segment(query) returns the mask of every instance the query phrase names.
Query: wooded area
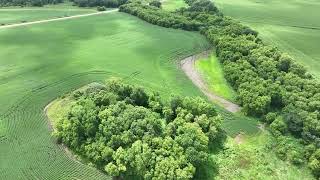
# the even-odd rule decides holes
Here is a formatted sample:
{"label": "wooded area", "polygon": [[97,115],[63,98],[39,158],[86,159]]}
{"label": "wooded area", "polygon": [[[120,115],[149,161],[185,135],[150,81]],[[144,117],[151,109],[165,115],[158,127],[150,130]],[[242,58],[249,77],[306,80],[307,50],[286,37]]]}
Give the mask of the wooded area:
{"label": "wooded area", "polygon": [[[125,12],[135,15],[151,23],[163,26],[161,22],[173,22],[163,27],[182,28],[180,29],[191,30],[180,25],[182,21],[178,20],[186,18],[198,25],[193,30],[200,29],[200,32],[208,38],[215,46],[220,62],[223,64],[225,76],[228,81],[237,92],[237,100],[246,114],[259,117],[269,124],[273,133],[277,138],[278,142],[277,151],[280,158],[289,160],[295,164],[299,164],[307,162],[315,175],[320,177],[320,98],[320,84],[307,72],[305,68],[298,64],[288,55],[279,51],[276,47],[269,45],[265,45],[259,37],[257,32],[222,14],[211,1],[205,0],[187,0],[188,8],[182,8],[171,14],[171,16],[179,17],[177,21],[170,21],[170,18],[164,10],[158,8],[155,13],[148,14],[150,10],[154,12],[155,7],[148,6],[137,3],[124,4],[120,9]],[[295,138],[299,139],[300,143],[294,139]]]}
{"label": "wooded area", "polygon": [[120,178],[137,177],[148,179],[191,179],[194,175],[198,167],[208,161],[209,153],[209,145],[218,141],[223,134],[220,127],[222,119],[216,112],[212,105],[200,98],[183,97],[175,96],[171,98],[169,102],[163,101],[161,97],[156,93],[148,93],[142,88],[125,84],[117,80],[109,80],[105,87],[93,88],[76,91],[73,95],[76,101],[67,116],[58,122],[54,134],[58,139],[59,142],[65,144],[75,152],[91,162],[98,168],[103,170],[114,177]]}

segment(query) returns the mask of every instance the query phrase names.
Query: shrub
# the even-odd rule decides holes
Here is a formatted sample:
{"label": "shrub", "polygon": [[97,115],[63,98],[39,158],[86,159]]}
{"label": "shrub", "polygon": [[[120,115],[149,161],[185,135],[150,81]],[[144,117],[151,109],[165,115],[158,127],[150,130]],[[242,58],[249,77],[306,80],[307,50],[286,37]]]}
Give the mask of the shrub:
{"label": "shrub", "polygon": [[106,8],[103,6],[98,6],[97,9],[97,11],[106,11]]}

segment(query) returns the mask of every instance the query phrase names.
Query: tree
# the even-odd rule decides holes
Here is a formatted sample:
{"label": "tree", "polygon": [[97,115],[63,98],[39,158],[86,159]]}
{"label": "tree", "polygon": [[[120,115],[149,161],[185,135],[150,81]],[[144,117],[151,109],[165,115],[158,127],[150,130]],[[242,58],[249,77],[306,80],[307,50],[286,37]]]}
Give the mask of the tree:
{"label": "tree", "polygon": [[106,10],[105,6],[98,6],[97,9],[99,11],[106,11]]}
{"label": "tree", "polygon": [[149,5],[152,6],[159,8],[161,8],[161,2],[157,0],[154,0],[150,2]]}
{"label": "tree", "polygon": [[168,102],[163,102],[158,93],[149,94],[143,88],[125,84],[118,80],[113,79],[107,82],[105,87],[85,89],[73,94],[71,98],[75,101],[66,117],[60,120],[57,124],[57,128],[55,135],[64,144],[108,174],[116,178],[124,178],[134,175],[140,178],[149,179],[191,179],[200,165],[207,162],[208,158],[209,144],[209,140],[214,142],[221,132],[221,118],[211,104],[200,98],[183,97],[175,96]]}

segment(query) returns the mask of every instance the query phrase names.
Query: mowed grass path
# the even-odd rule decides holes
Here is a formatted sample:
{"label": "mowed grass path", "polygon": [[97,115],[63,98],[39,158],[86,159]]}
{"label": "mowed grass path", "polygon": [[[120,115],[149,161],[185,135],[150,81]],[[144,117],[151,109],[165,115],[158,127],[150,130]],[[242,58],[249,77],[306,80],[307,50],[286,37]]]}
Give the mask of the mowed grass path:
{"label": "mowed grass path", "polygon": [[187,78],[180,69],[176,60],[181,58],[207,49],[209,45],[203,36],[197,33],[163,28],[149,24],[134,17],[121,13],[116,13],[87,17],[65,21],[53,22],[9,29],[0,29],[0,160],[0,179],[105,179],[109,178],[95,169],[75,162],[67,155],[61,147],[57,146],[50,134],[48,123],[43,110],[49,102],[65,93],[94,81],[102,81],[113,76],[121,77],[128,81],[156,90],[168,95],[172,93],[187,95],[202,95],[199,91]]}
{"label": "mowed grass path", "polygon": [[215,0],[216,3],[221,11],[225,14],[241,21],[259,32],[260,35],[267,43],[275,45],[292,56],[303,65],[307,67],[310,72],[318,78],[320,78],[320,29],[320,1],[312,0],[258,0],[260,1],[252,0]]}

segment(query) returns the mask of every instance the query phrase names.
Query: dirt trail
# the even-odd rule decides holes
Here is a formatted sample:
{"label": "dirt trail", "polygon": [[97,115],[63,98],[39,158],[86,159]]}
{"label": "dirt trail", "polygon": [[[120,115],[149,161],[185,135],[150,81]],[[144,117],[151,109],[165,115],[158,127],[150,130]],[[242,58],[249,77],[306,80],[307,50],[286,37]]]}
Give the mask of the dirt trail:
{"label": "dirt trail", "polygon": [[99,15],[103,14],[110,13],[117,11],[118,11],[118,9],[114,9],[112,10],[100,12],[97,12],[85,14],[70,16],[66,17],[56,18],[44,20],[35,21],[31,22],[20,23],[12,24],[8,25],[0,26],[0,29],[4,29],[17,27],[30,25],[44,23],[56,21],[60,21],[65,20],[78,18],[90,16]]}
{"label": "dirt trail", "polygon": [[234,113],[239,111],[240,107],[236,104],[225,99],[217,95],[209,90],[205,82],[202,78],[200,74],[196,69],[195,66],[195,62],[200,59],[206,57],[208,57],[209,52],[204,52],[199,54],[188,57],[182,60],[180,63],[182,69],[192,82],[212,101],[216,102],[221,105],[227,110],[230,112]]}

